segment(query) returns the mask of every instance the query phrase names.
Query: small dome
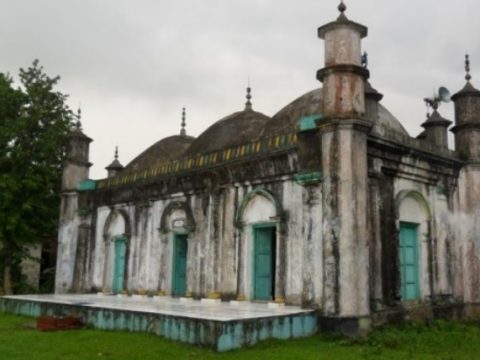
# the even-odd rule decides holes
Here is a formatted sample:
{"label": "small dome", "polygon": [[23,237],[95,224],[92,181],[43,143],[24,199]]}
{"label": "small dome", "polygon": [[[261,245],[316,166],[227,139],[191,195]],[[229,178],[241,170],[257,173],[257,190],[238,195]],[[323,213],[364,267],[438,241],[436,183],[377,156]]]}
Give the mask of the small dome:
{"label": "small dome", "polygon": [[126,166],[124,171],[134,171],[140,169],[149,167],[162,162],[176,159],[182,157],[191,144],[195,141],[195,138],[187,135],[175,135],[163,139],[154,144],[139,155]]}
{"label": "small dome", "polygon": [[[318,88],[303,95],[279,111],[266,125],[262,134],[264,136],[278,134],[283,134],[296,132],[298,128],[298,122],[302,117],[310,115],[318,115],[322,114],[323,105],[322,101],[323,95],[322,88]],[[383,106],[379,104],[378,112],[379,118],[375,123],[373,131],[382,136],[386,131],[394,131],[408,136],[408,133],[398,120]]]}
{"label": "small dome", "polygon": [[259,136],[266,123],[271,119],[269,117],[248,107],[245,110],[234,113],[218,121],[212,125],[197,138],[188,149],[185,154],[187,156],[193,156],[202,153],[214,151],[228,147],[244,144],[256,140]]}

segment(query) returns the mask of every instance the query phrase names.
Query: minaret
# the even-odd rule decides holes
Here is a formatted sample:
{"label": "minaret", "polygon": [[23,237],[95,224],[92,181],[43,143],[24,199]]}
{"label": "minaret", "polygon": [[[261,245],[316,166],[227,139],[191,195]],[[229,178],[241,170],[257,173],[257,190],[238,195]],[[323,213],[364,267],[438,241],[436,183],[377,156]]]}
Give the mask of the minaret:
{"label": "minaret", "polygon": [[466,84],[462,90],[452,96],[455,106],[455,125],[451,130],[455,137],[455,150],[463,161],[463,165],[459,172],[457,189],[454,195],[455,205],[455,212],[458,216],[458,220],[454,222],[455,236],[457,243],[458,255],[462,265],[458,271],[461,275],[456,278],[456,285],[454,291],[454,296],[463,300],[466,314],[477,308],[476,304],[480,303],[480,294],[478,290],[478,281],[474,280],[478,278],[478,245],[479,235],[478,224],[480,224],[480,91],[475,88],[471,82],[472,77],[470,73],[470,57],[465,55]]}
{"label": "minaret", "polygon": [[444,150],[448,149],[448,128],[452,123],[452,122],[442,117],[438,111],[438,103],[433,105],[433,112],[421,126],[425,129],[424,138],[427,142],[440,149]]}
{"label": "minaret", "polygon": [[79,183],[84,180],[87,180],[89,176],[89,169],[92,165],[89,161],[89,146],[92,141],[92,139],[87,136],[82,132],[81,123],[81,111],[79,108],[77,116],[77,122],[75,127],[73,128],[68,137],[68,142],[65,166],[64,168],[62,180],[62,191],[69,191],[76,190]]}
{"label": "minaret", "polygon": [[79,194],[77,190],[80,183],[89,178],[89,169],[92,164],[89,161],[89,146],[92,140],[82,132],[81,123],[81,111],[78,110],[76,126],[72,129],[68,137],[67,152],[62,178],[58,242],[57,261],[55,283],[55,293],[67,293],[72,291],[74,286],[74,272],[77,255],[77,245],[80,229],[79,225],[80,221],[78,214],[79,208]]}
{"label": "minaret", "polygon": [[115,150],[114,159],[112,163],[105,168],[106,169],[108,174],[108,178],[111,178],[117,176],[123,169],[124,168],[122,164],[119,162],[118,157],[118,146],[116,146]]}
{"label": "minaret", "polygon": [[364,26],[351,21],[345,15],[346,7],[342,0],[339,6],[340,15],[336,21],[326,24],[318,29],[318,36],[325,41],[325,66],[317,74],[317,79],[324,83],[323,92],[323,112],[325,117],[345,118],[352,117],[362,117],[365,113],[365,81],[369,76],[368,70],[362,66],[361,39],[367,36],[367,28]]}
{"label": "minaret", "polygon": [[325,41],[325,65],[317,74],[317,78],[323,82],[323,119],[318,122],[322,145],[323,193],[323,232],[324,300],[323,309],[326,324],[330,324],[329,328],[347,334],[356,334],[366,331],[370,326],[369,285],[369,257],[367,221],[368,208],[367,203],[368,191],[367,135],[374,123],[365,116],[365,84],[370,72],[362,64],[361,39],[367,36],[367,28],[348,19],[345,14],[346,7],[342,0],[339,6],[340,15],[337,20],[318,28],[318,36]]}
{"label": "minaret", "polygon": [[[379,102],[383,99],[383,95],[374,88],[369,81],[365,81],[365,100],[366,114],[366,118],[374,122],[374,123],[378,121],[379,117]],[[368,69],[368,56],[367,52],[364,52],[361,59],[362,66],[366,69]]]}
{"label": "minaret", "polygon": [[365,94],[366,114],[366,118],[374,122],[377,122],[379,117],[379,102],[383,99],[383,95],[379,92],[371,85],[369,81],[366,81],[365,88]]}
{"label": "minaret", "polygon": [[468,53],[465,57],[465,66],[466,74],[465,78],[467,82],[464,88],[451,97],[455,105],[455,125],[451,130],[455,135],[455,149],[463,159],[467,161],[480,163],[480,91],[473,87],[471,83],[472,77],[470,73],[470,59]]}

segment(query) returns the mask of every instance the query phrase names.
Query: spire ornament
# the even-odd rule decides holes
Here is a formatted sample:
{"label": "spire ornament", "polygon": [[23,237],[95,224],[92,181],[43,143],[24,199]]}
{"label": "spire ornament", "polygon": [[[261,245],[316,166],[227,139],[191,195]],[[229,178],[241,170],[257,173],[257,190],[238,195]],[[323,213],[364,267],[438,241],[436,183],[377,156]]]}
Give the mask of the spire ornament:
{"label": "spire ornament", "polygon": [[341,13],[343,15],[347,8],[343,1],[344,0],[341,0],[340,5],[339,3],[338,9]]}
{"label": "spire ornament", "polygon": [[472,77],[470,73],[471,70],[470,65],[470,57],[468,53],[465,56],[465,68],[466,74],[465,78],[469,83],[471,79],[472,79]]}
{"label": "spire ornament", "polygon": [[246,105],[245,109],[248,110],[252,110],[252,103],[251,101],[252,97],[251,92],[251,88],[249,84],[247,88],[247,93],[246,97],[247,101],[245,105]]}
{"label": "spire ornament", "polygon": [[184,106],[182,109],[182,119],[180,135],[185,136],[186,136],[186,109]]}
{"label": "spire ornament", "polygon": [[118,160],[119,156],[118,151],[118,146],[116,146],[115,149],[114,160]]}
{"label": "spire ornament", "polygon": [[75,116],[77,120],[76,125],[76,130],[81,131],[82,127],[81,118],[81,110],[79,107],[77,110],[77,114]]}

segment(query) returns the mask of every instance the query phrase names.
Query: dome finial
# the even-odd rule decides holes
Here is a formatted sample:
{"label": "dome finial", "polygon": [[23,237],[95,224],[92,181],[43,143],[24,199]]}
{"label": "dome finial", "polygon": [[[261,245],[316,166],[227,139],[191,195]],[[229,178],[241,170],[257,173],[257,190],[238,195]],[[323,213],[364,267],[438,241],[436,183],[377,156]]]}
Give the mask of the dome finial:
{"label": "dome finial", "polygon": [[340,5],[339,3],[338,9],[341,13],[343,16],[343,14],[346,10],[347,8],[343,1],[344,0],[341,0]]}
{"label": "dome finial", "polygon": [[465,68],[466,74],[465,78],[469,83],[471,79],[472,79],[472,77],[470,73],[471,70],[470,65],[470,57],[468,53],[465,56]]}
{"label": "dome finial", "polygon": [[115,148],[115,152],[114,157],[115,160],[118,160],[119,156],[118,151],[118,144]]}
{"label": "dome finial", "polygon": [[247,110],[251,110],[252,108],[252,103],[251,101],[252,97],[251,93],[250,78],[248,80],[247,94],[246,97],[247,100],[245,109]]}
{"label": "dome finial", "polygon": [[182,119],[180,135],[185,136],[186,134],[186,109],[184,106],[182,109]]}

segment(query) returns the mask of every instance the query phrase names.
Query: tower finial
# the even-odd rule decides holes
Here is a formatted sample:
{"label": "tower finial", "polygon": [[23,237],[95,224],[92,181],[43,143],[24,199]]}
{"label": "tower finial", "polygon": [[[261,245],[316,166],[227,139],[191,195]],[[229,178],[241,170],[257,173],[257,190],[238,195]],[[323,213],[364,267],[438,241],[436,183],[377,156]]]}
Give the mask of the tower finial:
{"label": "tower finial", "polygon": [[180,135],[185,136],[186,134],[186,109],[184,106],[182,109],[182,119]]}
{"label": "tower finial", "polygon": [[249,82],[247,89],[247,93],[246,98],[247,99],[246,106],[245,110],[251,110],[252,108],[252,101],[251,103],[252,96],[251,94],[250,79]]}
{"label": "tower finial", "polygon": [[343,14],[346,10],[347,8],[343,1],[344,0],[341,0],[340,5],[339,3],[338,9],[341,13],[343,16]]}
{"label": "tower finial", "polygon": [[470,57],[468,53],[465,56],[465,68],[466,74],[465,78],[469,83],[471,79],[472,79],[472,77],[470,73],[471,70],[470,65]]}
{"label": "tower finial", "polygon": [[116,146],[115,149],[114,159],[117,160],[118,160],[119,156],[118,151],[118,146]]}
{"label": "tower finial", "polygon": [[77,113],[75,117],[77,118],[76,126],[77,130],[79,130],[80,131],[82,127],[81,120],[81,109],[80,107],[77,109]]}

